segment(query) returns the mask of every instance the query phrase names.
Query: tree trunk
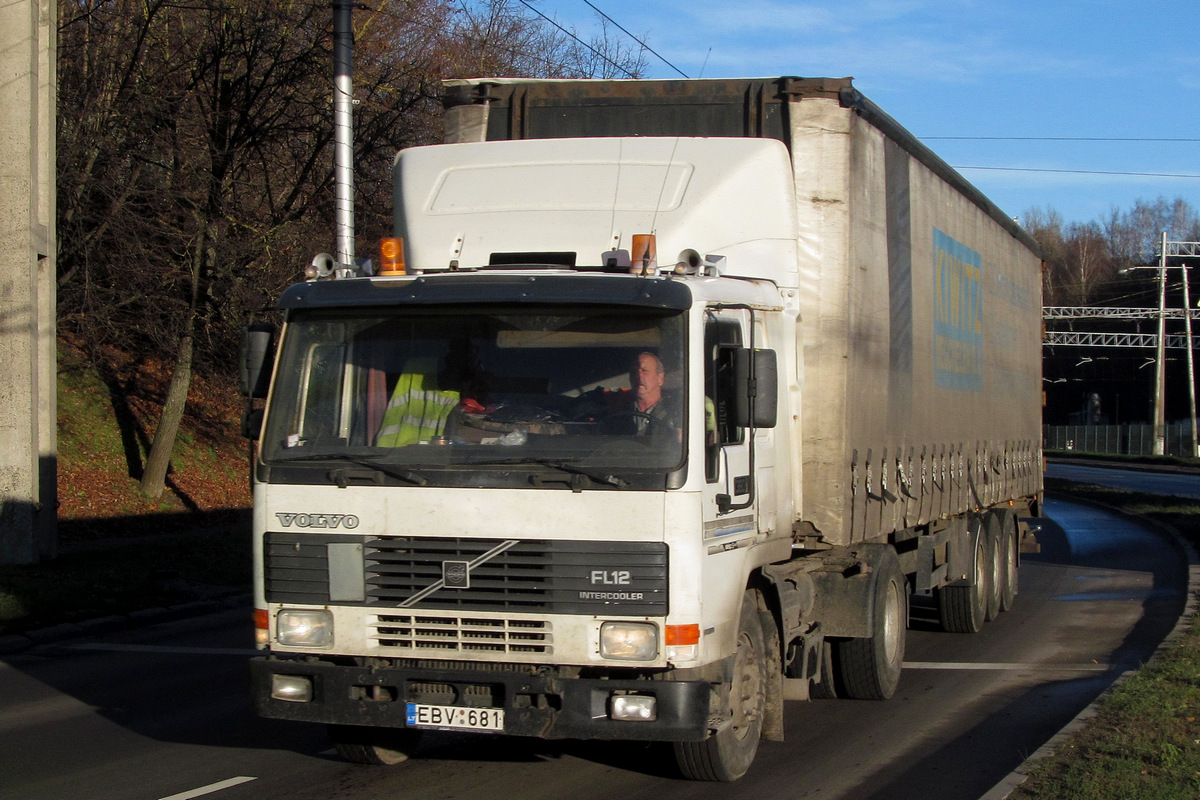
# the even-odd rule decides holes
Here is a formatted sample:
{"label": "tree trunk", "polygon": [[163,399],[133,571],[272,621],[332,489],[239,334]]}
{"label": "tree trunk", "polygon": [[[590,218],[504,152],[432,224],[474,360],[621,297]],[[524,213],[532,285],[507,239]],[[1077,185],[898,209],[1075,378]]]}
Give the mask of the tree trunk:
{"label": "tree trunk", "polygon": [[207,222],[198,218],[198,233],[192,251],[190,298],[179,347],[159,424],[147,456],[140,486],[142,494],[150,498],[159,499],[162,495],[176,438],[184,413],[192,374],[194,339],[202,267],[210,237]]}
{"label": "tree trunk", "polygon": [[160,420],[147,457],[141,481],[141,491],[145,496],[157,499],[162,495],[173,449],[185,408],[192,372],[193,334],[191,329],[194,321],[188,320],[187,329],[183,335]]}

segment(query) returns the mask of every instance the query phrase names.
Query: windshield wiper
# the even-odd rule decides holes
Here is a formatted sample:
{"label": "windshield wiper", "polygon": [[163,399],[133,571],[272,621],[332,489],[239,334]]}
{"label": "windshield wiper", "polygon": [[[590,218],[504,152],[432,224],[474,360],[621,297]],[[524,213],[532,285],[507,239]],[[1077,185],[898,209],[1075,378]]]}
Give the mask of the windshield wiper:
{"label": "windshield wiper", "polygon": [[[571,459],[553,459],[541,457],[527,456],[518,458],[481,461],[473,461],[471,465],[522,465],[531,464],[545,467],[585,480],[581,481],[575,480],[566,481],[572,490],[578,492],[587,487],[587,482],[607,485],[622,489],[630,485],[630,481],[613,474],[605,475],[596,471],[574,466]],[[548,478],[543,475],[533,474],[530,479],[537,487],[549,482],[562,483],[561,479]]]}
{"label": "windshield wiper", "polygon": [[381,485],[384,475],[415,485],[427,485],[427,479],[417,472],[394,465],[382,463],[375,459],[342,453],[306,453],[298,456],[276,459],[274,461],[286,463],[329,460],[349,462],[364,468],[358,471],[341,467],[330,470],[328,474],[329,479],[341,488],[347,488],[350,480],[368,480]]}

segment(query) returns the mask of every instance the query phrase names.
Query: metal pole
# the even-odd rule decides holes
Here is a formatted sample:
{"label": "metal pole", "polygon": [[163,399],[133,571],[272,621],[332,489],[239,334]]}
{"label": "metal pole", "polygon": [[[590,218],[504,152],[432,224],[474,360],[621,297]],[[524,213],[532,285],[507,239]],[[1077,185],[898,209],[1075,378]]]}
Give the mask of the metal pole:
{"label": "metal pole", "polygon": [[1183,277],[1183,304],[1185,325],[1187,366],[1191,429],[1192,436],[1191,445],[1191,454],[1193,458],[1200,457],[1200,441],[1198,441],[1194,362],[1188,266],[1182,263],[1181,270]]}
{"label": "metal pole", "polygon": [[352,109],[353,104],[352,83],[352,58],[353,44],[352,17],[353,3],[346,0],[334,0],[334,95],[333,99],[335,145],[334,162],[335,172],[336,258],[338,266],[354,267],[355,258],[353,158],[354,154]]}
{"label": "metal pole", "polygon": [[1159,295],[1158,328],[1156,351],[1156,380],[1154,406],[1154,430],[1155,434],[1154,455],[1165,455],[1165,406],[1164,402],[1165,388],[1165,320],[1166,272],[1166,249],[1167,233],[1163,231],[1161,237],[1159,275]]}

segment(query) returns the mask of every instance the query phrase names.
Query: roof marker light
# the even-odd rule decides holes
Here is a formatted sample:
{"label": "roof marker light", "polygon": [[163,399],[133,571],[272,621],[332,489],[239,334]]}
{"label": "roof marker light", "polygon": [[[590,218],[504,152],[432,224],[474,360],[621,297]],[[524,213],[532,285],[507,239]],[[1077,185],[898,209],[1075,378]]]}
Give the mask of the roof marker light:
{"label": "roof marker light", "polygon": [[385,237],[380,240],[380,264],[379,275],[384,276],[394,276],[407,274],[403,244],[403,239],[399,237]]}
{"label": "roof marker light", "polygon": [[631,273],[644,276],[657,272],[656,238],[654,234],[634,234],[632,238],[632,260]]}

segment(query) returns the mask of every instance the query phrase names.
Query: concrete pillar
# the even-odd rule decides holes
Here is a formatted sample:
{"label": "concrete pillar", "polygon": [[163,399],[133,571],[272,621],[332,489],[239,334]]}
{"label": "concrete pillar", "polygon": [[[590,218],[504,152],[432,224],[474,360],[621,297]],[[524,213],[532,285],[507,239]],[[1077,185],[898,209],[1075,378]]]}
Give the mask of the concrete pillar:
{"label": "concrete pillar", "polygon": [[55,557],[57,545],[56,435],[55,198],[56,0],[5,0],[0,3],[0,219],[0,410],[0,564],[31,563]]}

